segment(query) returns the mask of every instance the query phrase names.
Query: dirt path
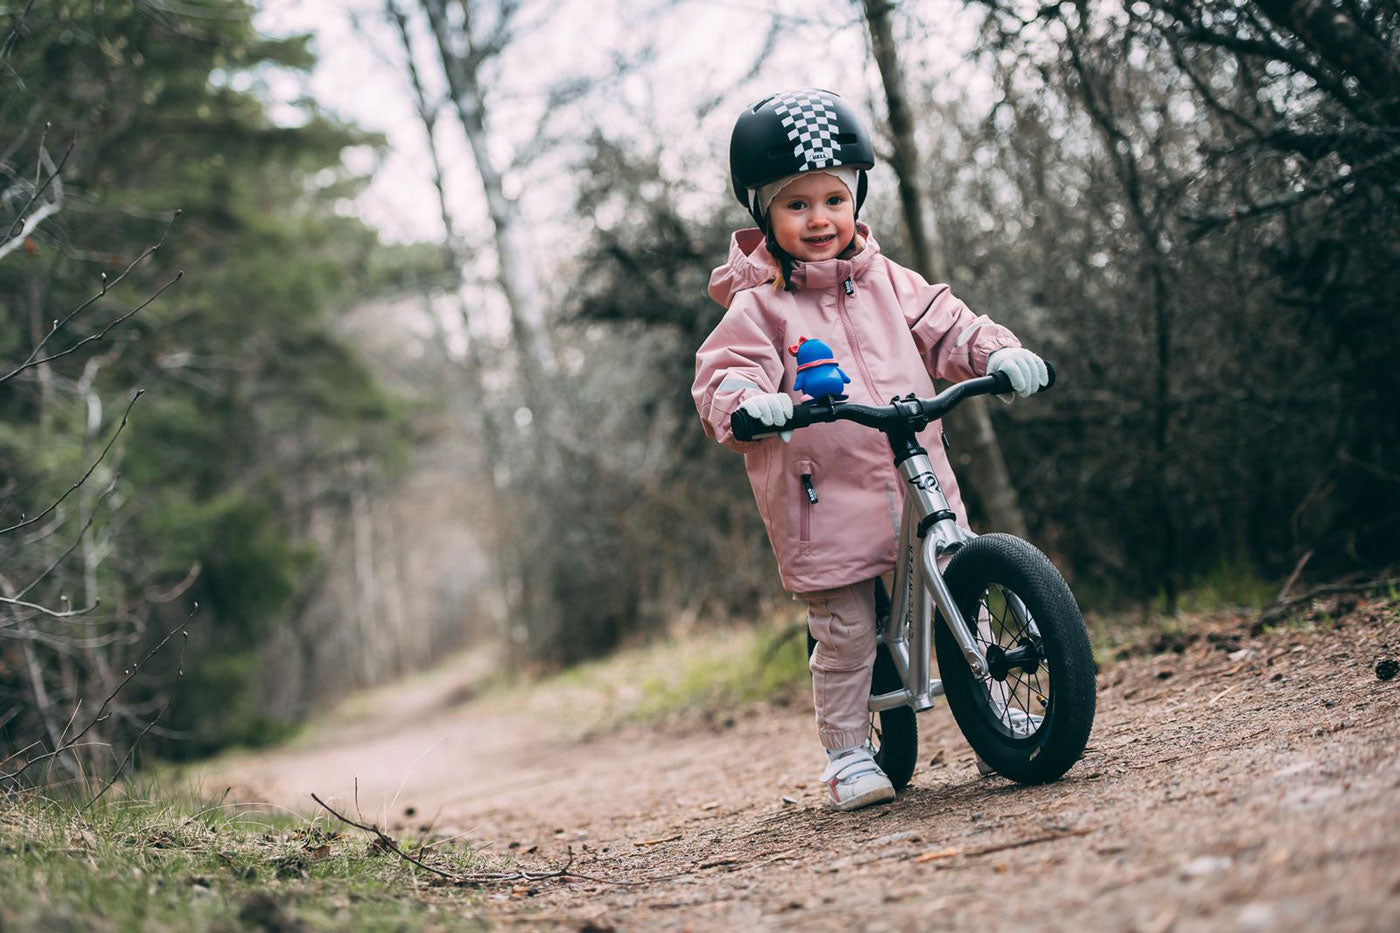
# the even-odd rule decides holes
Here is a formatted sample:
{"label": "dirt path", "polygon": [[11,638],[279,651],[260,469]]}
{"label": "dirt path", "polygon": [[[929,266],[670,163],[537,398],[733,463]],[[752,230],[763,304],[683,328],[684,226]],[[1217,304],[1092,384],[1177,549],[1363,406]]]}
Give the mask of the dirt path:
{"label": "dirt path", "polygon": [[1254,636],[1238,620],[1222,620],[1166,653],[1119,662],[1100,674],[1100,712],[1088,754],[1060,783],[1031,789],[979,776],[945,707],[921,716],[921,768],[895,803],[847,815],[820,810],[814,780],[820,768],[808,709],[801,703],[756,705],[713,727],[627,728],[584,740],[566,711],[506,706],[499,700],[454,703],[451,685],[380,696],[373,707],[395,712],[326,733],[312,746],[221,762],[205,783],[311,812],[310,792],[350,801],[357,778],[361,812],[403,827],[426,823],[517,854],[522,864],[546,867],[573,853],[576,872],[648,883],[627,886],[575,881],[492,895],[489,911],[495,925],[577,930],[736,929],[998,930],[1022,924],[1084,930],[1257,929],[1400,930],[1400,679],[1378,680],[1375,660],[1400,653],[1400,618],[1363,603],[1336,628]]}

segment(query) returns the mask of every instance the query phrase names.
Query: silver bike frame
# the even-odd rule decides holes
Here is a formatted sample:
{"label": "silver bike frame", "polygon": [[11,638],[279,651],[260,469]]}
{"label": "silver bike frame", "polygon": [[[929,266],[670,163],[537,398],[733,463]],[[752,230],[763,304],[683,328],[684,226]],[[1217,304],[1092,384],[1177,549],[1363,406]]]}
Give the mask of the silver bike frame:
{"label": "silver bike frame", "polygon": [[[871,697],[868,708],[873,712],[909,705],[917,711],[928,710],[943,692],[942,681],[932,678],[931,665],[933,605],[941,612],[973,673],[980,678],[988,673],[972,632],[949,591],[939,569],[939,559],[976,536],[957,525],[926,452],[907,458],[899,466],[906,493],[902,515],[889,621],[881,635],[903,684],[902,689]],[[919,530],[927,516],[944,514],[920,536]],[[1012,610],[1024,617],[1024,606],[1016,606]]]}

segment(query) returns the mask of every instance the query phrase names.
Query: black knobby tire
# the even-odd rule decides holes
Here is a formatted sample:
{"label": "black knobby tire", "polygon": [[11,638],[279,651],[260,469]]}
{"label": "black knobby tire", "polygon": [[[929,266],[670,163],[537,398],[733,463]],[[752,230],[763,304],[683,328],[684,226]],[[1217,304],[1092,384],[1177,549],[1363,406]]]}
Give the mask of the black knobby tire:
{"label": "black knobby tire", "polygon": [[[1089,738],[1096,707],[1095,667],[1084,622],[1070,590],[1050,560],[1028,543],[1011,535],[991,534],[975,538],[956,552],[943,577],[978,643],[979,652],[992,659],[993,674],[975,678],[940,613],[935,629],[935,652],[949,708],[974,751],[1000,774],[1025,785],[1057,780],[1080,758]],[[1012,610],[1009,593],[1020,599],[1039,633],[1039,642]],[[985,608],[989,630],[978,631],[978,619]],[[1007,652],[1013,660],[1007,668]]]}
{"label": "black knobby tire", "polygon": [[[901,791],[908,785],[916,765],[918,745],[916,712],[908,705],[870,714],[869,739],[876,749],[875,760],[890,780],[896,791]],[[884,643],[877,643],[876,655],[873,667],[871,692],[874,696],[903,688],[903,684]],[[875,587],[876,615],[880,628],[889,623],[890,601],[882,580],[877,579]],[[809,631],[807,636],[809,659],[817,644]]]}

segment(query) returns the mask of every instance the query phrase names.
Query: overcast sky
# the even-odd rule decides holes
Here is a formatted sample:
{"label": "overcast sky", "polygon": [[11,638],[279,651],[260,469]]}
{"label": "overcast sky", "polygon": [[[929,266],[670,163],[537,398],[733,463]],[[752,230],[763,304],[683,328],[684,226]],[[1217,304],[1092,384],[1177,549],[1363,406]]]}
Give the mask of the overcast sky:
{"label": "overcast sky", "polygon": [[[855,5],[841,1],[824,7],[806,0],[769,0],[760,4],[723,0],[551,0],[524,0],[521,21],[533,25],[500,61],[495,129],[497,164],[504,166],[535,132],[547,88],[565,79],[609,74],[614,57],[630,58],[652,45],[655,56],[626,80],[559,118],[582,133],[599,124],[621,136],[659,134],[678,165],[701,166],[705,184],[724,191],[728,129],[742,104],[774,90],[813,85],[837,89],[864,110],[875,109],[878,86]],[[437,238],[441,228],[422,125],[415,113],[398,37],[383,15],[383,0],[265,0],[255,23],[262,32],[277,35],[311,32],[320,63],[309,79],[273,75],[269,93],[282,101],[308,93],[329,110],[388,136],[389,150],[373,184],[352,208],[391,241]],[[913,17],[904,15],[902,51],[914,70],[945,59],[951,67],[966,46],[969,19],[959,0],[927,0],[917,6],[918,22],[934,26],[913,31]],[[459,126],[449,118],[438,129],[439,146],[448,162],[449,188],[454,214],[468,231],[485,218],[481,195]],[[506,175],[507,188],[538,221],[567,209],[567,158]],[[425,30],[419,56],[422,75],[439,91],[442,81]],[[776,15],[782,27],[768,55],[758,62]],[[704,121],[696,122],[697,107],[719,99]],[[405,9],[416,8],[415,0],[400,0]]]}

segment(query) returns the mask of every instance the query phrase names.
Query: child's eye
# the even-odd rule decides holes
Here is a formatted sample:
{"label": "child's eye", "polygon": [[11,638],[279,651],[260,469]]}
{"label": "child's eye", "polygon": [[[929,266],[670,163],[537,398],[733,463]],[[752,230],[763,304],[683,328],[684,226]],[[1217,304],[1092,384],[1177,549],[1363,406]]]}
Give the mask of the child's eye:
{"label": "child's eye", "polygon": [[827,204],[830,206],[838,206],[843,203],[845,200],[844,196],[838,195],[832,195],[827,200]]}
{"label": "child's eye", "polygon": [[805,201],[795,200],[788,203],[787,208],[792,211],[800,211],[805,209],[807,205]]}

